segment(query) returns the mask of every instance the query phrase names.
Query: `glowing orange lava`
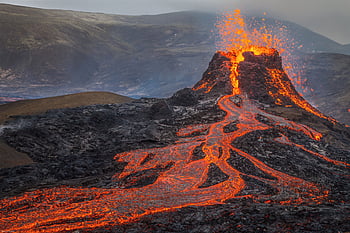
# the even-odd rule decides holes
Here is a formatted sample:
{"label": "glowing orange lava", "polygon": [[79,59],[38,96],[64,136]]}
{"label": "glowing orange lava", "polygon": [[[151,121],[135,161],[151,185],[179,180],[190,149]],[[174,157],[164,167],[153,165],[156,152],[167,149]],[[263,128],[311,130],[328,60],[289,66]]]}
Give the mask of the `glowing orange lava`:
{"label": "glowing orange lava", "polygon": [[[217,103],[220,109],[226,112],[224,119],[215,123],[203,125],[193,125],[179,130],[177,135],[180,139],[172,145],[161,148],[143,149],[116,154],[115,159],[120,162],[128,162],[121,174],[116,174],[114,180],[119,181],[129,177],[129,185],[138,181],[138,177],[131,176],[136,173],[141,174],[156,168],[165,168],[152,184],[131,188],[117,187],[109,189],[93,188],[67,188],[63,187],[33,191],[18,196],[0,200],[0,232],[57,232],[110,226],[136,220],[142,216],[158,212],[169,211],[188,206],[204,206],[223,203],[230,199],[245,196],[240,193],[246,188],[246,182],[243,177],[249,177],[269,185],[281,192],[289,192],[288,198],[276,194],[273,201],[266,196],[258,193],[248,196],[258,200],[268,202],[277,202],[281,204],[296,204],[305,202],[318,203],[327,197],[327,193],[312,183],[274,169],[255,157],[231,145],[236,139],[255,131],[271,129],[275,127],[284,128],[302,133],[315,140],[320,140],[323,136],[311,128],[265,112],[258,108],[254,102],[246,97],[239,87],[237,66],[244,59],[243,52],[252,51],[256,54],[269,54],[275,50],[270,49],[276,42],[274,37],[256,32],[250,34],[243,30],[244,22],[237,11],[232,15],[228,16],[220,33],[233,39],[223,41],[229,51],[223,53],[231,59],[232,64],[231,68],[232,94],[223,96]],[[233,153],[249,161],[266,176],[259,176],[244,173],[228,163]],[[208,187],[202,187],[208,178],[209,169],[213,164],[229,177],[224,181]],[[303,150],[328,162],[336,165],[349,166],[349,164],[333,160],[292,142],[283,134],[275,142],[296,146]],[[276,85],[281,91],[281,95],[289,96],[289,87],[277,80],[270,85]],[[223,128],[233,122],[237,122],[235,131],[227,133]],[[257,114],[270,119],[270,124],[264,124],[256,119]],[[301,101],[295,96],[290,96],[294,103],[307,110]],[[233,31],[226,29],[232,22],[243,29]],[[204,153],[202,158],[193,159],[194,153],[199,148]],[[238,94],[242,104],[236,105],[233,100]],[[278,71],[270,70],[271,74],[278,76]],[[205,92],[210,92],[210,85],[199,88],[207,88]],[[241,38],[236,38],[233,34],[238,34]]]}
{"label": "glowing orange lava", "polygon": [[[276,21],[273,23],[275,24],[274,28],[269,28],[265,23],[266,19],[262,18],[259,24],[254,23],[250,25],[247,25],[240,11],[237,8],[233,13],[229,12],[223,14],[220,20],[218,21],[217,26],[220,38],[217,43],[218,50],[225,51],[240,51],[238,50],[254,51],[248,49],[250,46],[268,48],[274,48],[279,52],[283,59],[284,63],[284,69],[290,78],[294,86],[303,92],[313,91],[306,86],[306,78],[302,74],[302,70],[296,68],[302,65],[296,62],[292,55],[296,51],[302,48],[303,46],[292,38],[290,34],[291,34],[287,27],[280,22]],[[252,30],[247,28],[252,25]],[[254,53],[257,55],[260,53]]]}
{"label": "glowing orange lava", "polygon": [[[233,94],[240,94],[239,83],[237,79],[238,74],[237,70],[238,64],[244,60],[243,53],[248,51],[252,52],[256,55],[267,54],[273,54],[276,48],[281,53],[286,52],[284,40],[277,35],[273,35],[264,27],[260,28],[260,30],[255,29],[251,30],[248,30],[239,9],[232,14],[226,14],[223,18],[217,25],[221,39],[218,43],[219,48],[224,51],[229,51],[223,54],[230,58],[233,65],[231,69],[231,78],[234,89]],[[278,95],[287,96],[298,106],[313,114],[330,121],[334,123],[337,121],[326,116],[312,106],[298,94],[296,94],[292,91],[292,87],[289,82],[283,82],[281,78],[282,74],[280,70],[270,68],[269,73],[275,79],[269,84],[275,86],[279,91]],[[287,71],[293,68],[291,62],[285,68]],[[296,82],[301,85],[304,82],[299,79]],[[274,96],[279,105],[279,98]]]}

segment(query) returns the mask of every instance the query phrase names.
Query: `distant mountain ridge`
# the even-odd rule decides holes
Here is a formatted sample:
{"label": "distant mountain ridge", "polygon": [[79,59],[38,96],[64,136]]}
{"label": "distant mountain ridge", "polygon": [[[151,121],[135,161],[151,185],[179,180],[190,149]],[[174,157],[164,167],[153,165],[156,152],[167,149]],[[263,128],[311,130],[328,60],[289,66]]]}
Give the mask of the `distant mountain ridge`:
{"label": "distant mountain ridge", "polygon": [[[148,96],[169,94],[175,90],[187,85],[188,77],[194,78],[204,70],[214,49],[214,40],[211,36],[209,28],[203,28],[201,21],[202,15],[193,16],[189,13],[174,14],[172,19],[165,15],[155,16],[123,16],[67,11],[45,10],[7,5],[0,5],[0,32],[0,52],[1,84],[3,92],[19,95],[27,93],[38,96],[49,96],[92,90],[114,91],[123,94],[138,96]],[[169,84],[169,79],[178,80],[177,85]],[[150,88],[158,91],[148,92]],[[183,23],[184,20],[191,23]],[[201,26],[195,26],[199,22]]]}
{"label": "distant mountain ridge", "polygon": [[313,87],[314,91],[306,94],[305,98],[312,102],[317,108],[339,120],[342,122],[350,125],[350,95],[349,91],[350,87],[350,56],[341,54],[331,53],[323,53],[319,54],[309,54],[304,56],[303,60],[305,68],[305,75],[308,80],[307,82],[309,86]]}

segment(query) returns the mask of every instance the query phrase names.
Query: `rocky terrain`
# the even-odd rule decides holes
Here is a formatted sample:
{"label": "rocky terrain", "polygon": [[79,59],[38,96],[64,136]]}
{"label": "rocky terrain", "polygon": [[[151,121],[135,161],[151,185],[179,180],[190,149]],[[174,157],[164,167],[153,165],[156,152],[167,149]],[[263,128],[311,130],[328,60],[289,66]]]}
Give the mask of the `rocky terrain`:
{"label": "rocky terrain", "polygon": [[[19,100],[15,102],[0,105],[0,124],[4,124],[6,121],[10,121],[12,117],[23,115],[35,115],[55,109],[72,108],[80,106],[102,104],[121,103],[130,102],[134,99],[112,93],[104,92],[85,92],[87,93],[82,93],[60,96],[39,99],[31,100]],[[17,151],[9,146],[0,139],[0,168],[13,167],[19,165],[26,165],[34,162],[25,154]],[[0,135],[2,132],[4,127],[0,126]]]}
{"label": "rocky terrain", "polygon": [[[20,116],[5,125],[1,138],[17,150],[28,154],[34,163],[29,165],[0,169],[0,231],[33,232],[43,231],[54,232],[345,232],[350,231],[349,220],[349,202],[350,130],[342,124],[335,122],[307,104],[297,93],[282,68],[281,59],[277,52],[256,56],[248,52],[243,54],[246,59],[237,66],[240,94],[232,85],[232,65],[229,54],[216,53],[202,79],[191,89],[182,89],[167,99],[144,98],[130,103],[99,105],[57,110],[34,116]],[[287,93],[280,91],[278,83],[283,83]]]}

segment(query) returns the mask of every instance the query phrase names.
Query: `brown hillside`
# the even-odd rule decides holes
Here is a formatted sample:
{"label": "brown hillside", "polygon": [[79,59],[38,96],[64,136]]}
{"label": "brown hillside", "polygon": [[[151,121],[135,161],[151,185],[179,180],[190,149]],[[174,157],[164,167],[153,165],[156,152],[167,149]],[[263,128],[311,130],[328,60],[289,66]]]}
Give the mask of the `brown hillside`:
{"label": "brown hillside", "polygon": [[83,93],[73,94],[67,95],[40,99],[30,100],[24,100],[6,104],[0,105],[0,124],[4,123],[10,116],[23,115],[31,115],[43,113],[49,110],[53,109],[72,108],[81,106],[85,106],[99,104],[104,104],[121,103],[130,102],[134,99],[124,96],[118,95],[113,93],[105,92],[87,92]]}
{"label": "brown hillside", "polygon": [[[84,93],[80,93],[62,96],[39,99],[31,100],[24,100],[6,104],[0,105],[0,124],[5,123],[11,116],[22,115],[31,115],[43,113],[47,111],[52,109],[71,108],[90,105],[101,104],[123,103],[132,101],[133,99],[123,96],[107,92],[88,92]],[[0,141],[0,168],[12,167],[22,165],[29,164],[33,162],[28,155],[19,152]]]}
{"label": "brown hillside", "polygon": [[17,151],[6,144],[4,142],[0,141],[0,169],[3,168],[13,167],[21,165],[25,165],[33,163],[33,162],[26,154],[18,152]]}

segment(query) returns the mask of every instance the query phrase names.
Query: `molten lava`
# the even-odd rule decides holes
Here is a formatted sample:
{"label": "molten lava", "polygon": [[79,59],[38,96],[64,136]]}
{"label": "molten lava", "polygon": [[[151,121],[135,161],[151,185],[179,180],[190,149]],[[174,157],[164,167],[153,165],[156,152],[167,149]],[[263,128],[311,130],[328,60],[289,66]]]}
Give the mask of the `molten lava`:
{"label": "molten lava", "polygon": [[[276,37],[254,31],[250,33],[244,30],[244,21],[237,10],[234,15],[227,16],[227,20],[222,23],[226,26],[219,29],[224,38],[222,45],[229,44],[221,54],[229,58],[230,62],[223,65],[230,69],[232,93],[221,97],[217,104],[226,114],[223,120],[210,124],[199,124],[180,129],[176,135],[180,138],[172,145],[161,148],[143,149],[121,153],[115,156],[116,161],[128,163],[122,173],[114,175],[115,182],[124,181],[126,185],[108,189],[94,188],[67,188],[63,187],[33,191],[22,195],[5,199],[0,201],[0,232],[56,232],[112,226],[136,220],[142,216],[158,212],[169,211],[188,206],[202,206],[225,203],[229,199],[245,197],[252,198],[256,201],[285,204],[312,203],[319,203],[326,199],[328,192],[315,184],[277,170],[249,154],[233,146],[235,140],[253,132],[279,128],[301,133],[314,140],[320,140],[323,135],[311,128],[268,113],[260,109],[253,100],[247,97],[245,90],[240,88],[240,63],[245,61],[245,52],[252,52],[256,55],[272,56],[277,51],[273,48],[276,42]],[[291,85],[282,78],[285,74],[276,69],[269,69],[268,73],[272,78],[269,84],[279,91],[269,93],[277,104],[284,104],[283,98],[289,100],[296,105],[318,116],[326,118],[299,96]],[[275,141],[285,145],[290,145],[337,166],[350,166],[344,162],[333,160],[293,142],[281,132]],[[244,176],[273,187],[277,193],[269,196],[258,193],[242,194],[247,185]],[[255,166],[259,173],[253,174],[244,172],[227,161],[236,158],[243,158]],[[205,185],[210,177],[210,170],[213,166],[225,174],[225,179],[218,183],[210,185]],[[215,83],[203,83],[194,89],[210,93]],[[140,180],[148,180],[157,168],[161,170],[156,179],[145,185]],[[231,132],[225,132],[225,127],[232,123],[236,121],[236,129]],[[258,115],[269,119],[269,123],[264,123],[256,119]],[[225,27],[238,26],[238,30],[231,31]],[[194,158],[199,150],[204,156]],[[288,193],[288,197],[281,195],[282,191]]]}
{"label": "molten lava", "polygon": [[[217,25],[221,39],[218,43],[219,48],[228,52],[223,54],[230,58],[232,64],[231,71],[231,77],[233,88],[233,94],[241,94],[241,91],[239,87],[238,74],[237,68],[240,62],[244,61],[244,52],[252,52],[256,55],[266,54],[268,55],[272,55],[276,52],[275,48],[281,53],[287,50],[284,43],[283,38],[281,38],[268,32],[265,26],[257,30],[247,30],[244,20],[240,13],[240,10],[236,10],[233,14],[227,14]],[[287,75],[280,69],[268,69],[269,74],[274,78],[268,82],[270,85],[275,87],[278,91],[278,93],[270,93],[276,101],[276,104],[283,105],[280,96],[288,97],[293,103],[311,113],[320,117],[331,121],[335,124],[335,120],[324,115],[319,111],[313,107],[298,94],[289,81],[283,81],[283,76]],[[293,69],[292,64],[288,63],[285,69]],[[296,83],[300,84],[304,83],[299,76]]]}

